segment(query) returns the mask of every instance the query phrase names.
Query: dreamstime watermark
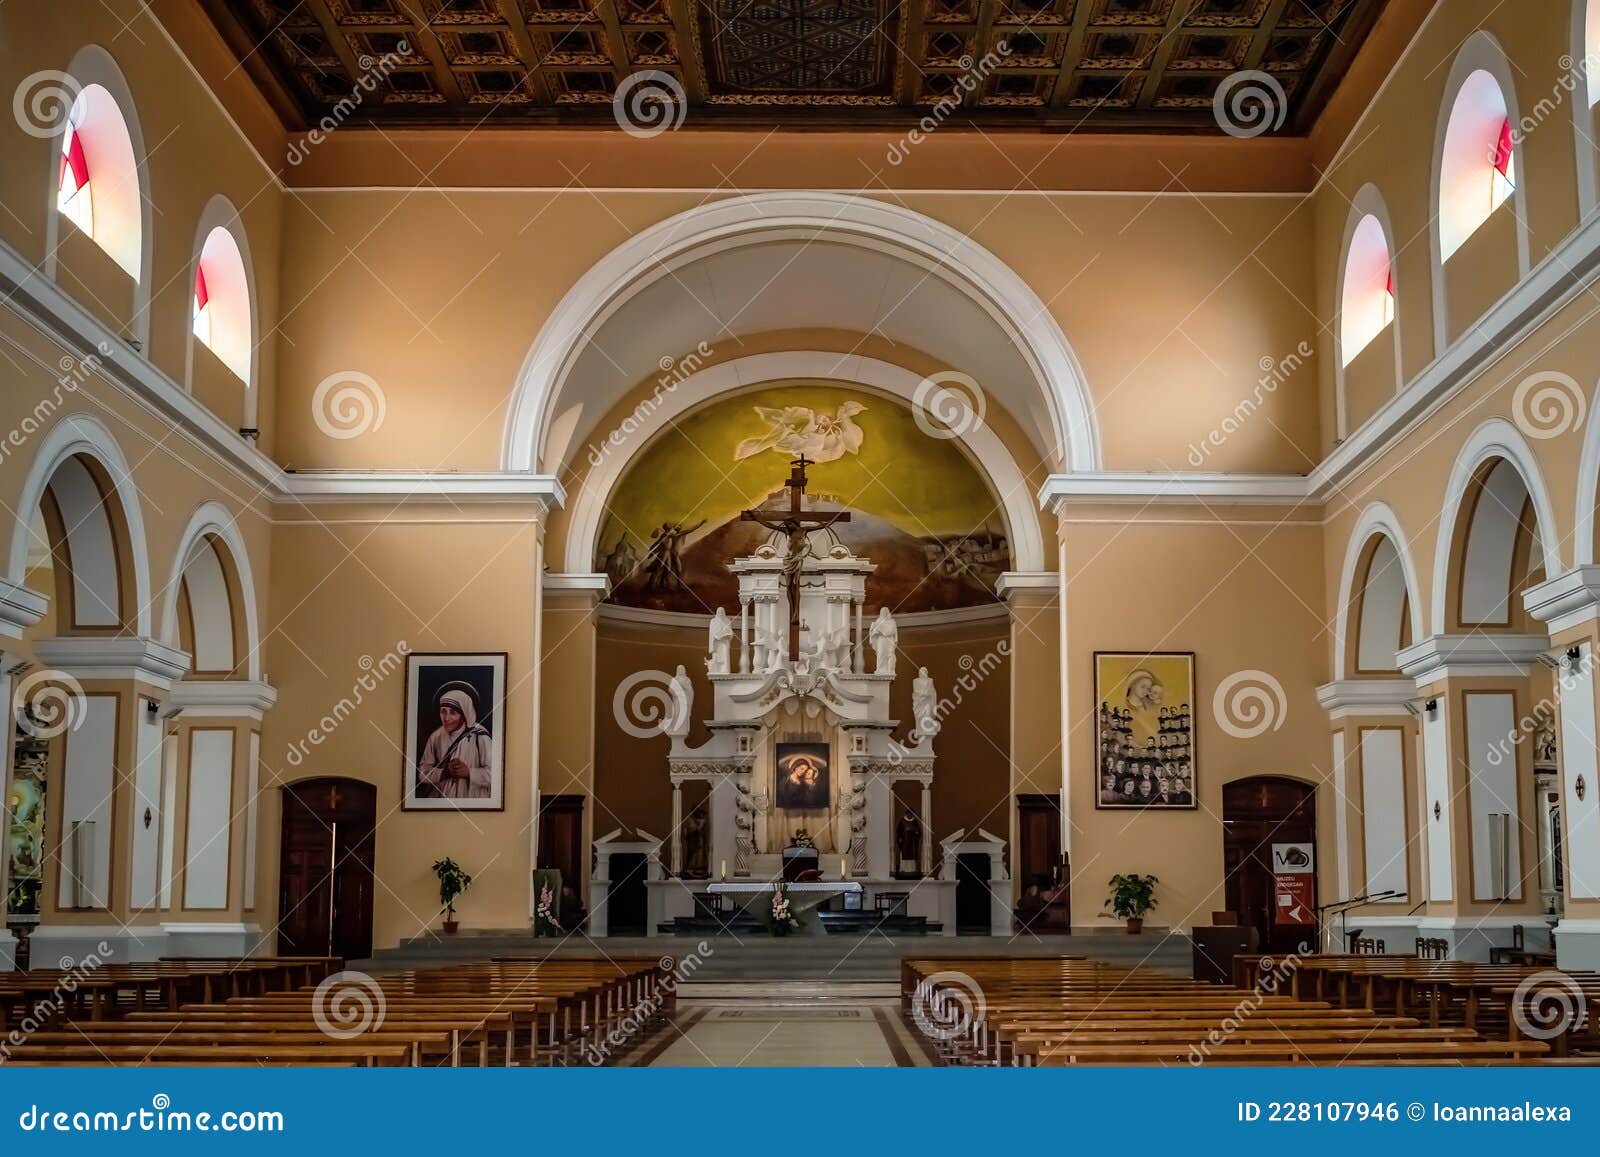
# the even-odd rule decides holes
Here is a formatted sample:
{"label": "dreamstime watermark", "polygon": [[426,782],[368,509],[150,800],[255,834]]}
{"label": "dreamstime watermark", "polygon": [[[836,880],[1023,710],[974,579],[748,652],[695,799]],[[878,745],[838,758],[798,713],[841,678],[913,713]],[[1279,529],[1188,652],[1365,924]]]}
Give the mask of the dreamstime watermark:
{"label": "dreamstime watermark", "polygon": [[982,426],[986,412],[986,395],[975,379],[968,375],[954,371],[943,371],[923,378],[914,390],[912,402],[914,422],[922,432],[932,438],[944,440],[962,437]]}
{"label": "dreamstime watermark", "polygon": [[319,430],[329,437],[340,440],[349,440],[380,429],[386,416],[386,395],[374,378],[360,371],[339,371],[324,378],[315,389],[312,398],[313,419]]}
{"label": "dreamstime watermark", "polygon": [[613,451],[621,448],[637,433],[648,426],[651,418],[683,381],[699,371],[714,353],[714,349],[702,340],[693,351],[681,358],[663,356],[658,363],[661,373],[650,396],[641,401],[622,421],[597,443],[591,443],[588,448],[587,458],[591,468],[598,467]]}
{"label": "dreamstime watermark", "polygon": [[[1557,714],[1557,702],[1546,695],[1533,705],[1504,736],[1489,747],[1485,754],[1485,762],[1492,766],[1498,766],[1513,755],[1516,749],[1531,736],[1535,736],[1545,727],[1552,726]],[[1589,651],[1576,661],[1562,660],[1554,680],[1557,696],[1576,691],[1582,678],[1593,671],[1596,659],[1595,652]]]}
{"label": "dreamstime watermark", "polygon": [[947,1042],[969,1034],[985,1022],[986,1014],[986,1001],[981,985],[971,976],[959,970],[935,972],[918,982],[912,997],[912,1019],[918,1029],[931,1040]]}
{"label": "dreamstime watermark", "polygon": [[1240,138],[1252,138],[1282,128],[1288,115],[1288,101],[1281,83],[1269,73],[1259,70],[1242,70],[1225,77],[1219,84],[1213,98],[1213,114],[1220,129],[1228,135]]}
{"label": "dreamstime watermark", "polygon": [[641,740],[679,732],[686,722],[691,706],[690,697],[679,685],[674,676],[659,670],[650,669],[633,673],[619,683],[613,696],[613,712],[617,723],[626,734]]}
{"label": "dreamstime watermark", "polygon": [[1223,731],[1234,738],[1250,739],[1281,728],[1287,717],[1287,702],[1285,690],[1279,681],[1269,673],[1258,669],[1247,669],[1230,674],[1217,685],[1213,698],[1213,715]]}
{"label": "dreamstime watermark", "polygon": [[381,985],[370,975],[360,971],[348,970],[332,974],[319,983],[312,996],[312,1019],[319,1031],[334,1040],[346,1040],[380,1028],[386,1018],[386,999]]}
{"label": "dreamstime watermark", "polygon": [[585,1062],[594,1067],[602,1066],[613,1056],[626,1049],[639,1033],[650,1026],[675,996],[681,983],[685,982],[704,962],[715,954],[708,941],[702,940],[697,943],[695,951],[688,953],[681,961],[669,956],[662,956],[657,964],[663,975],[657,980],[652,991],[641,999],[600,1038],[583,1046],[582,1053]]}
{"label": "dreamstime watermark", "polygon": [[1572,976],[1558,970],[1541,970],[1522,979],[1518,984],[1512,998],[1511,1017],[1519,1032],[1525,1037],[1536,1040],[1550,1040],[1559,1037],[1584,1021],[1586,1012],[1586,1000],[1583,988]]}
{"label": "dreamstime watermark", "polygon": [[[976,659],[970,654],[962,654],[956,662],[961,671],[949,693],[938,696],[932,707],[913,721],[914,733],[918,738],[934,736],[942,728],[944,721],[960,707],[968,695],[972,693],[1000,668],[1004,660],[1011,655],[1010,641],[1002,639],[996,642],[994,647]],[[897,740],[891,740],[888,749],[888,762],[896,767],[913,752]]]}
{"label": "dreamstime watermark", "polygon": [[683,124],[687,114],[687,98],[682,83],[672,73],[656,70],[631,72],[619,85],[612,99],[613,115],[619,127],[630,136],[647,139],[678,128]]}
{"label": "dreamstime watermark", "polygon": [[60,373],[50,394],[42,398],[0,441],[0,464],[22,447],[37,433],[48,425],[51,419],[62,407],[68,395],[76,394],[84,382],[103,365],[103,359],[112,355],[111,347],[103,342],[98,344],[97,351],[80,358],[64,354],[57,363]]}
{"label": "dreamstime watermark", "polygon": [[82,726],[86,709],[86,699],[83,687],[75,677],[63,671],[47,668],[29,673],[19,681],[13,695],[13,717],[18,730],[35,739],[50,740]]}
{"label": "dreamstime watermark", "polygon": [[309,729],[304,737],[290,745],[285,758],[290,766],[299,767],[312,748],[319,746],[363,705],[368,695],[374,692],[390,676],[404,669],[404,657],[410,652],[407,640],[400,640],[396,646],[376,661],[369,655],[362,655],[357,664],[363,673],[356,679],[349,694],[339,699],[328,712]]}
{"label": "dreamstime watermark", "polygon": [[1281,958],[1262,956],[1257,963],[1259,973],[1249,993],[1238,1002],[1232,1012],[1216,1027],[1209,1031],[1204,1041],[1189,1046],[1188,1060],[1191,1066],[1200,1066],[1210,1057],[1214,1049],[1226,1043],[1263,1004],[1268,997],[1277,995],[1280,989],[1291,981],[1309,947],[1302,941],[1293,953]]}
{"label": "dreamstime watermark", "polygon": [[944,94],[920,120],[916,126],[890,145],[885,159],[892,166],[897,166],[905,160],[911,149],[938,129],[950,115],[959,109],[967,96],[978,91],[985,80],[1011,53],[1009,42],[1003,39],[996,43],[994,49],[975,61],[970,55],[962,56],[958,62],[963,71],[955,77],[953,91]]}
{"label": "dreamstime watermark", "polygon": [[37,1000],[27,1009],[17,1027],[11,1030],[0,1044],[0,1063],[8,1062],[14,1050],[23,1046],[32,1034],[49,1027],[66,1011],[69,1000],[89,977],[105,963],[113,951],[107,942],[99,941],[94,951],[77,960],[65,956],[57,962],[63,973],[48,995]]}
{"label": "dreamstime watermark", "polygon": [[357,111],[383,80],[410,55],[410,44],[402,38],[392,50],[378,57],[363,55],[357,61],[360,72],[350,93],[338,100],[318,122],[298,139],[289,143],[287,154],[288,164],[296,166],[308,157],[311,150],[322,143]]}
{"label": "dreamstime watermark", "polygon": [[1524,435],[1537,440],[1553,439],[1577,430],[1583,426],[1587,408],[1587,399],[1583,387],[1570,375],[1557,371],[1540,371],[1525,377],[1514,390],[1511,407],[1514,424]]}
{"label": "dreamstime watermark", "polygon": [[[1511,138],[1514,146],[1519,146],[1552,115],[1564,107],[1571,96],[1582,86],[1587,87],[1587,81],[1600,59],[1589,53],[1577,61],[1569,54],[1563,54],[1558,60],[1560,71],[1555,84],[1548,95],[1542,97],[1520,116],[1512,127]],[[1497,135],[1490,144],[1491,163],[1498,158],[1500,141]]]}
{"label": "dreamstime watermark", "polygon": [[1191,443],[1188,449],[1188,461],[1196,468],[1202,467],[1215,449],[1219,448],[1250,419],[1268,398],[1315,354],[1315,349],[1307,340],[1301,340],[1293,351],[1281,359],[1263,356],[1258,363],[1263,373],[1250,394],[1238,402],[1231,413],[1198,443]]}
{"label": "dreamstime watermark", "polygon": [[25,133],[38,139],[49,140],[61,132],[82,89],[81,85],[67,73],[56,70],[40,70],[25,76],[14,91],[13,110],[15,121]]}

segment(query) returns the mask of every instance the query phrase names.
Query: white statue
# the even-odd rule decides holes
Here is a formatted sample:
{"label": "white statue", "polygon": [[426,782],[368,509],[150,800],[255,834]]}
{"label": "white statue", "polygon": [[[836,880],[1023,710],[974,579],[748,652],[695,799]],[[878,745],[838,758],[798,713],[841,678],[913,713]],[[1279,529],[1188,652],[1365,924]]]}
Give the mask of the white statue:
{"label": "white statue", "polygon": [[874,674],[891,676],[895,675],[895,664],[898,641],[898,628],[887,607],[882,607],[871,627],[869,637],[875,656]]}
{"label": "white statue", "polygon": [[756,631],[756,651],[755,674],[766,674],[781,670],[785,665],[785,642],[782,634],[776,631],[765,630],[758,627]]}
{"label": "white statue", "polygon": [[847,629],[837,628],[819,633],[815,646],[811,666],[812,670],[845,670],[847,665],[848,645],[848,636]]}
{"label": "white statue", "polygon": [[692,718],[693,687],[684,665],[679,664],[671,680],[672,690],[672,713],[665,726],[664,730],[666,735],[673,738],[682,738],[688,735]]}
{"label": "white statue", "polygon": [[925,666],[919,668],[918,674],[912,683],[912,701],[916,732],[921,739],[932,739],[940,731],[941,723],[937,715],[937,692]]}
{"label": "white statue", "polygon": [[713,675],[723,675],[731,673],[731,650],[734,631],[733,626],[724,608],[719,606],[709,622],[709,642],[707,664],[708,672]]}

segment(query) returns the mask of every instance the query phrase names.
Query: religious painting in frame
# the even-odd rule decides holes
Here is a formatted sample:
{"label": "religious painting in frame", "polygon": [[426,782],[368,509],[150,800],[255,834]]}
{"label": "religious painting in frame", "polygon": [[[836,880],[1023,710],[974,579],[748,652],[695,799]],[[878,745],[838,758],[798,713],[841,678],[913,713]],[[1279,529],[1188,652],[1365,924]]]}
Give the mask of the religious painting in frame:
{"label": "religious painting in frame", "polygon": [[403,740],[404,760],[403,809],[441,811],[498,811],[504,808],[504,701],[506,681],[506,653],[465,654],[413,653],[407,656],[406,704]]}
{"label": "religious painting in frame", "polygon": [[830,781],[830,745],[825,742],[781,742],[776,745],[776,806],[783,810],[812,811],[827,810],[829,805]]}
{"label": "religious painting in frame", "polygon": [[1095,652],[1094,657],[1096,779],[1095,800],[1098,809],[1172,810],[1197,808],[1194,706],[1196,700],[1194,656],[1192,652]]}

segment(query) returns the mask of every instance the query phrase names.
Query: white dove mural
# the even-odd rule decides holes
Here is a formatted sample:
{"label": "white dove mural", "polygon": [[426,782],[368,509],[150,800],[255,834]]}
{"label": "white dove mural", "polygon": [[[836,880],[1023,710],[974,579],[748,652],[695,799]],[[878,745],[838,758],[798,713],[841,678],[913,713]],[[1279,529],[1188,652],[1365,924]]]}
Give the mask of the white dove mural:
{"label": "white dove mural", "polygon": [[852,419],[867,408],[861,403],[853,400],[843,402],[832,412],[800,406],[769,407],[757,405],[753,408],[768,427],[764,433],[742,439],[735,448],[734,459],[740,461],[771,450],[791,459],[802,455],[816,463],[830,462],[860,451],[865,433]]}

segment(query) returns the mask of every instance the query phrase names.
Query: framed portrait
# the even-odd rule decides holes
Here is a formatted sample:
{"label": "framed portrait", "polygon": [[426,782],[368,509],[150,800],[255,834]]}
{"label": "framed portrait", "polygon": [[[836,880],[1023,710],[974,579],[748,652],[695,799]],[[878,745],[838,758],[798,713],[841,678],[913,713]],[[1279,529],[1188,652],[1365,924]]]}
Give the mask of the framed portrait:
{"label": "framed portrait", "polygon": [[503,713],[506,678],[506,654],[436,654],[414,653],[408,655],[405,709],[403,806],[404,810],[502,810],[504,806],[504,726]]}
{"label": "framed portrait", "polygon": [[776,807],[787,810],[827,810],[829,803],[830,748],[827,742],[781,742],[776,745]]}
{"label": "framed portrait", "polygon": [[1093,655],[1095,699],[1095,799],[1097,808],[1151,810],[1196,809],[1197,795],[1194,705],[1196,700],[1194,655],[1190,652],[1139,653],[1123,652],[1097,652]]}

